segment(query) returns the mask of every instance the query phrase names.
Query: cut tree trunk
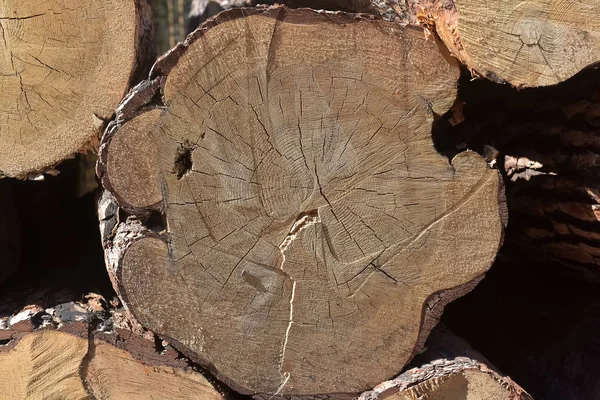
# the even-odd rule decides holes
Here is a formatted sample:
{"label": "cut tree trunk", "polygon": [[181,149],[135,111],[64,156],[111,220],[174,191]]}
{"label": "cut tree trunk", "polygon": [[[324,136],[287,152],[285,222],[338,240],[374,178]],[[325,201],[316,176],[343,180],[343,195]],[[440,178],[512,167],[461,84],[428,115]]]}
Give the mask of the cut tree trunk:
{"label": "cut tree trunk", "polygon": [[450,50],[452,54],[460,60],[477,76],[482,76],[499,83],[506,82],[518,87],[530,87],[554,85],[571,77],[588,66],[600,61],[600,0],[595,0],[564,2],[560,0],[533,0],[524,2],[519,0],[401,0],[372,0],[373,4],[385,18],[411,24],[424,26],[428,34],[436,33]]}
{"label": "cut tree trunk", "polygon": [[529,394],[509,378],[500,373],[492,364],[466,342],[442,327],[435,327],[427,341],[427,351],[418,357],[411,363],[413,367],[392,380],[380,384],[374,390],[361,394],[359,400],[511,400],[533,400]]}
{"label": "cut tree trunk", "polygon": [[223,394],[213,387],[203,375],[189,367],[188,363],[172,348],[158,348],[154,341],[145,339],[125,329],[114,327],[118,314],[101,311],[91,312],[88,306],[78,303],[68,303],[46,310],[32,305],[11,318],[0,319],[0,362],[0,397],[15,400],[54,398],[64,400],[103,399],[119,400],[159,398],[167,400],[185,400],[190,399],[215,400],[223,399]]}
{"label": "cut tree trunk", "polygon": [[265,395],[309,395],[361,392],[397,373],[418,352],[445,304],[470,290],[490,266],[501,242],[502,226],[499,210],[499,175],[476,153],[467,151],[455,156],[451,164],[432,146],[431,131],[434,118],[450,109],[456,96],[457,64],[442,54],[435,40],[425,41],[421,31],[361,15],[272,8],[229,10],[193,34],[154,65],[152,76],[129,95],[103,137],[98,172],[104,186],[131,217],[123,224],[107,223],[110,215],[120,215],[104,201],[101,211],[109,271],[122,300],[141,324],[170,341],[181,351],[208,368],[231,387],[243,393]]}
{"label": "cut tree trunk", "polygon": [[148,0],[84,0],[71,5],[64,1],[6,0],[0,4],[0,84],[3,92],[0,102],[0,177],[5,176],[24,178],[32,174],[42,172],[81,150],[96,147],[104,120],[110,119],[121,98],[152,61],[151,24]]}

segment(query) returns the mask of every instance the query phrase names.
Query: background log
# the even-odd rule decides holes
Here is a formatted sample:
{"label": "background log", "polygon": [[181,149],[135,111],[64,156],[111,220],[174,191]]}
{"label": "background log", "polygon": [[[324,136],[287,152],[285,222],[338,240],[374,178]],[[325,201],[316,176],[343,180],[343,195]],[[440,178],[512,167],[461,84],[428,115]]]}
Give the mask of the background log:
{"label": "background log", "polygon": [[474,0],[409,0],[405,1],[387,0],[372,0],[373,4],[386,19],[423,26],[427,35],[438,34],[453,55],[457,58],[477,77],[481,76],[498,83],[508,83],[517,87],[532,87],[553,85],[568,79],[587,67],[600,61],[600,1],[570,2],[567,6],[561,0],[533,0],[525,2],[517,0],[494,0],[490,1]]}
{"label": "background log", "polygon": [[79,2],[75,8],[62,1],[7,0],[0,7],[0,75],[0,86],[4,89],[0,103],[0,177],[6,176],[22,178],[45,171],[79,151],[96,147],[105,121],[110,119],[121,98],[139,77],[146,74],[154,56],[151,40],[151,20],[148,0],[109,0],[101,2],[90,0]]}
{"label": "background log", "polygon": [[90,295],[85,303],[65,303],[45,310],[37,306],[31,306],[11,317],[0,318],[0,372],[4,378],[0,382],[0,397],[13,400],[46,398],[75,399],[146,399],[158,396],[162,399],[177,400],[191,399],[214,400],[222,399],[224,395],[211,385],[203,375],[195,370],[170,347],[165,348],[158,342],[146,339],[122,327],[123,317],[120,312],[107,311],[105,301],[98,296]]}
{"label": "background log", "polygon": [[439,399],[450,400],[532,400],[531,396],[508,377],[502,374],[482,355],[471,347],[467,342],[453,334],[442,326],[438,326],[432,332],[426,343],[427,349],[424,353],[415,358],[407,370],[397,377],[379,385],[373,390],[362,394],[358,400],[435,400]]}
{"label": "background log", "polygon": [[[370,17],[277,8],[225,12],[157,62],[152,80],[146,81],[120,106],[116,121],[110,125],[103,139],[98,169],[103,185],[131,216],[108,241],[108,258],[112,279],[126,305],[143,325],[165,337],[236,390],[253,395],[295,395],[359,392],[398,372],[419,349],[446,303],[467,292],[489,267],[500,244],[502,228],[498,205],[499,176],[474,152],[460,153],[449,163],[435,151],[430,135],[434,117],[447,111],[454,101],[457,70],[439,51],[435,41],[425,41],[419,29],[404,29]],[[165,104],[147,103],[161,97]]]}

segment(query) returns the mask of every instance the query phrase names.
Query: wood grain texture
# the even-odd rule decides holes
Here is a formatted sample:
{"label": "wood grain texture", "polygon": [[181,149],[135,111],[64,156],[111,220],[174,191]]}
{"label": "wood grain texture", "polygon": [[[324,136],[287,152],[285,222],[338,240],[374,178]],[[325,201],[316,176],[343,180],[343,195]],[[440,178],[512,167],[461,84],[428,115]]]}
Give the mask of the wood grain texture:
{"label": "wood grain texture", "polygon": [[6,176],[23,178],[30,174],[42,171],[98,141],[99,127],[113,115],[114,109],[128,89],[132,80],[147,67],[151,54],[149,38],[151,24],[148,0],[110,0],[104,1],[80,0],[1,0],[0,5],[0,85],[3,91],[0,108],[0,177]]}
{"label": "wood grain texture", "polygon": [[119,400],[143,400],[155,397],[166,400],[185,399],[219,400],[223,398],[200,373],[159,365],[148,366],[137,360],[126,352],[102,341],[97,341],[95,345],[94,358],[90,361],[87,371],[86,379],[90,390],[96,399]]}
{"label": "wood grain texture", "polygon": [[517,87],[532,87],[553,85],[566,80],[585,68],[600,61],[600,1],[534,0],[523,1],[515,0],[413,0],[399,2],[394,0],[373,0],[373,5],[387,18],[424,26],[429,33],[437,33],[452,53],[472,71],[475,76],[482,76],[497,82],[506,82]]}
{"label": "wood grain texture", "polygon": [[109,400],[127,399],[216,400],[225,397],[202,374],[189,365],[188,361],[170,347],[160,349],[155,342],[122,327],[128,324],[121,310],[107,309],[105,300],[97,295],[86,295],[87,303],[65,303],[45,310],[38,306],[30,306],[13,316],[0,318],[0,372],[3,378],[0,382],[0,400],[43,399],[77,400],[82,399]]}
{"label": "wood grain texture", "polygon": [[[158,211],[163,219],[123,223],[106,243],[108,267],[122,299],[143,325],[161,335],[239,392],[266,395],[304,395],[360,392],[396,373],[409,361],[429,332],[431,319],[436,319],[451,295],[437,296],[477,279],[488,269],[500,244],[502,228],[498,209],[499,176],[474,152],[461,153],[450,163],[435,151],[430,135],[433,119],[450,108],[456,95],[457,66],[441,54],[435,41],[425,41],[421,32],[365,16],[277,8],[229,11],[196,32],[155,64],[151,79],[123,103],[120,114],[104,136],[98,168],[103,184],[126,211],[143,217]],[[153,82],[161,82],[163,104],[149,107]]]}

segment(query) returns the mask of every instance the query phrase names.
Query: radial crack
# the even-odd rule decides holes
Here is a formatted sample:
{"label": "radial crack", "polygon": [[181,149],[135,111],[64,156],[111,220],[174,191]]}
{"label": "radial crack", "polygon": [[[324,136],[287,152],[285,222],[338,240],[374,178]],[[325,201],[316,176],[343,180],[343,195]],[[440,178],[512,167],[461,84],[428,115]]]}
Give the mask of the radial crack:
{"label": "radial crack", "polygon": [[[290,231],[283,240],[279,246],[281,254],[279,269],[283,270],[286,258],[285,253],[292,242],[297,238],[299,233],[307,227],[321,222],[321,220],[317,210],[313,210],[301,214],[291,228]],[[281,353],[279,367],[280,372],[283,378],[281,385],[273,395],[273,397],[280,393],[287,383],[292,373],[283,371],[283,366],[291,328],[294,322],[293,318],[294,304],[297,282],[289,276],[292,281],[292,289],[290,298],[288,323],[284,337]]]}

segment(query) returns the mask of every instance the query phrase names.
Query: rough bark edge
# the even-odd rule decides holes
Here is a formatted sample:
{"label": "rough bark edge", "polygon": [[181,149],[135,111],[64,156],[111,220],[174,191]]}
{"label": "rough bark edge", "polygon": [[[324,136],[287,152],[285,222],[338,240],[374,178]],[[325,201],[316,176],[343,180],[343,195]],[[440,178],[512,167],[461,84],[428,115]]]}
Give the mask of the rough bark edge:
{"label": "rough bark edge", "polygon": [[458,13],[453,0],[371,0],[379,15],[385,20],[399,23],[404,26],[408,25],[421,26],[426,37],[433,35],[438,37],[452,55],[467,67],[473,77],[484,77],[496,83],[507,83],[491,71],[479,71],[472,67],[469,56],[464,51],[458,27]]}
{"label": "rough bark edge", "polygon": [[413,349],[408,365],[413,358],[425,348],[425,343],[430,334],[439,322],[446,305],[467,294],[472,291],[485,276],[486,273],[494,264],[500,249],[503,245],[505,232],[504,229],[508,223],[508,213],[504,186],[502,176],[498,173],[499,187],[498,198],[500,219],[502,223],[502,230],[500,240],[498,244],[498,253],[484,272],[470,281],[454,287],[436,292],[430,295],[423,306],[421,324],[418,338]]}
{"label": "rough bark edge", "polygon": [[[118,221],[118,206],[109,192],[105,191],[99,203],[99,214],[107,216],[104,221],[105,225],[101,231],[102,240],[105,254],[105,260],[109,276],[114,288],[122,302],[124,310],[122,322],[131,332],[147,336],[159,336],[144,328],[134,313],[127,307],[128,299],[122,284],[122,262],[128,249],[139,240],[146,238],[158,239],[164,241],[162,235],[145,227],[139,219],[131,217],[124,222]],[[206,379],[221,393],[227,398],[236,397],[236,392],[243,393],[243,388],[237,386],[220,374],[214,366],[195,354],[187,352],[184,346],[174,339],[164,335],[160,335],[160,339],[165,339],[180,354],[185,356],[187,364],[203,374]]]}
{"label": "rough bark edge", "polygon": [[[191,33],[204,22],[222,11],[234,8],[275,5],[275,0],[193,0],[190,9],[188,16],[189,20],[186,29],[187,34]],[[370,0],[280,0],[276,3],[278,3],[293,9],[298,8],[305,8],[320,9],[330,11],[342,11],[352,13],[378,14]]]}
{"label": "rough bark edge", "polygon": [[395,393],[404,391],[428,380],[450,376],[470,369],[479,371],[489,375],[510,393],[511,400],[533,400],[531,396],[511,379],[500,372],[482,355],[470,347],[468,343],[454,335],[443,326],[439,326],[433,331],[428,343],[431,347],[424,354],[416,358],[411,365],[417,365],[405,371],[395,378],[382,383],[370,391],[364,392],[359,396],[357,400],[381,400]]}
{"label": "rough bark edge", "polygon": [[372,391],[361,394],[357,400],[381,400],[391,395],[405,390],[431,379],[446,377],[459,373],[465,370],[472,369],[488,374],[502,386],[510,392],[511,400],[533,400],[531,396],[508,377],[502,376],[497,373],[486,365],[472,359],[465,357],[457,357],[452,360],[440,359],[424,365],[410,369],[392,380],[383,383],[379,385]]}
{"label": "rough bark edge", "polygon": [[[293,23],[301,25],[308,25],[323,21],[330,21],[340,24],[347,24],[362,21],[377,21],[381,19],[372,14],[352,13],[337,11],[313,10],[304,8],[296,9],[291,9],[281,5],[273,6],[259,6],[252,8],[241,8],[231,9],[207,20],[201,25],[185,39],[158,59],[150,71],[150,78],[153,79],[162,76],[168,76],[170,72],[190,46],[200,39],[211,29],[220,24],[249,16],[256,15],[273,18],[279,21],[285,17],[287,23]],[[300,16],[298,10],[304,10]],[[311,11],[311,14],[306,13],[307,9]]]}
{"label": "rough bark edge", "polygon": [[179,353],[171,348],[165,348],[159,351],[153,337],[143,337],[130,330],[125,321],[122,309],[109,309],[104,300],[99,296],[91,294],[87,298],[97,299],[105,305],[100,309],[83,302],[69,302],[45,309],[34,305],[25,307],[22,311],[9,317],[0,318],[0,340],[10,340],[4,345],[0,346],[0,353],[12,350],[25,335],[42,330],[54,330],[67,333],[85,339],[97,339],[128,352],[135,359],[147,365],[166,366],[184,369],[190,369],[186,361],[179,358]]}
{"label": "rough bark edge", "polygon": [[161,77],[150,80],[144,80],[130,90],[116,110],[114,119],[110,121],[107,125],[101,140],[98,155],[98,160],[96,166],[96,173],[100,180],[102,187],[106,190],[111,193],[118,206],[130,214],[138,215],[144,218],[149,216],[152,210],[162,211],[162,202],[151,205],[145,208],[141,208],[130,205],[115,192],[110,181],[110,178],[107,173],[108,151],[113,138],[126,122],[147,111],[155,109],[164,109],[163,103],[158,98],[162,98],[162,90],[166,77]]}

